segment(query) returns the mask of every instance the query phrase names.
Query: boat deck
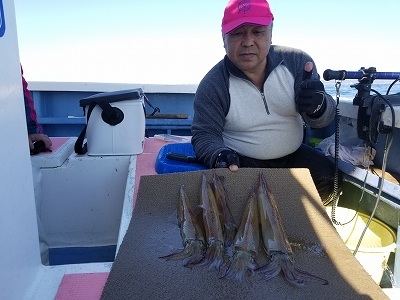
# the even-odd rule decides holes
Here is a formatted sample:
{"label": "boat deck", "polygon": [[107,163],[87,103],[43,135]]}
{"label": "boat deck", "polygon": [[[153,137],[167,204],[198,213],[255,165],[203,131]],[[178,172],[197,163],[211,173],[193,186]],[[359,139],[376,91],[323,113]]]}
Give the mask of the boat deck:
{"label": "boat deck", "polygon": [[[55,299],[59,300],[74,299],[100,299],[104,287],[108,278],[112,263],[103,265],[104,268],[99,268],[97,271],[92,268],[91,264],[84,265],[81,269],[77,268],[69,269],[63,276],[58,278],[59,285],[56,292]],[[136,165],[136,173],[134,186],[133,207],[134,207],[140,179],[141,176],[146,175],[152,175],[156,174],[155,163],[160,148],[169,142],[147,137],[143,153],[137,156]],[[390,294],[395,293],[396,289],[383,289],[386,294],[391,298],[396,299]],[[127,222],[126,227],[129,225]]]}

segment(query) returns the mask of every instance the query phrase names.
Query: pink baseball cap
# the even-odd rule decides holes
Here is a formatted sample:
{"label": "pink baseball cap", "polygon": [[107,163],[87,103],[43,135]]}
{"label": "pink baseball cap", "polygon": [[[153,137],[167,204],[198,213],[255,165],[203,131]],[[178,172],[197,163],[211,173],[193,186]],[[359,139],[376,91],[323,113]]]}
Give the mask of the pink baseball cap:
{"label": "pink baseball cap", "polygon": [[248,23],[257,25],[266,26],[270,25],[273,21],[274,17],[266,0],[230,0],[227,5],[224,12],[224,16],[222,20],[222,32],[225,34],[244,24]]}

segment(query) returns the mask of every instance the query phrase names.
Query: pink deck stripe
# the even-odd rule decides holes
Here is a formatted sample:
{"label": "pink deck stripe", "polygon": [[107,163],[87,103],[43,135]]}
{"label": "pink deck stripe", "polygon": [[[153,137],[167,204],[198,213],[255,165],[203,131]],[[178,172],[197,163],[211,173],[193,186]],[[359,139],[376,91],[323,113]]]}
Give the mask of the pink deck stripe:
{"label": "pink deck stripe", "polygon": [[144,153],[158,153],[161,147],[167,144],[170,144],[170,142],[168,142],[161,140],[153,138],[147,138],[145,141],[143,154]]}
{"label": "pink deck stripe", "polygon": [[102,292],[108,277],[110,273],[95,273],[73,274],[66,274],[63,278],[56,295],[55,300],[79,300],[83,299],[88,300],[96,300],[100,299]]}
{"label": "pink deck stripe", "polygon": [[[54,152],[60,148],[64,143],[70,139],[69,137],[51,137],[52,145],[52,149],[51,147],[52,152]],[[50,152],[44,152],[47,153],[52,153]]]}

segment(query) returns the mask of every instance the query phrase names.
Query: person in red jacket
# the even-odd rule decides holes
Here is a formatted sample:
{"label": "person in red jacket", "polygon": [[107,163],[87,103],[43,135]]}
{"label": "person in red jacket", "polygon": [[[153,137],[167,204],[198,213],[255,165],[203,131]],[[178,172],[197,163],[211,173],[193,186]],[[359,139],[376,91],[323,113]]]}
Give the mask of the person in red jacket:
{"label": "person in red jacket", "polygon": [[34,143],[38,141],[43,141],[45,148],[50,149],[52,145],[52,143],[50,139],[47,135],[43,133],[41,126],[38,124],[36,111],[34,107],[34,102],[31,96],[31,94],[28,88],[28,84],[25,79],[23,75],[23,70],[21,65],[21,72],[23,89],[25,109],[27,126],[28,133],[28,137],[30,150],[34,150]]}

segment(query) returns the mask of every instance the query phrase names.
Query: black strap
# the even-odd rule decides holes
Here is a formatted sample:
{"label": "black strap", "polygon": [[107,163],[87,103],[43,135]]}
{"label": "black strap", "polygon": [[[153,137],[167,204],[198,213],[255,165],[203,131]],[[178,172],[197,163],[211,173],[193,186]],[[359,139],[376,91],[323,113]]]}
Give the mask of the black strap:
{"label": "black strap", "polygon": [[[154,107],[149,100],[145,94],[143,94],[144,99],[147,104],[152,108],[153,108],[153,112],[148,116],[154,116],[155,114],[160,112],[160,109],[158,107]],[[145,107],[143,103],[144,111],[145,109]],[[145,117],[146,115],[146,111],[143,112],[145,112]]]}
{"label": "black strap", "polygon": [[78,138],[75,143],[74,149],[75,153],[80,154],[85,154],[87,151],[87,144],[86,142],[83,146],[83,142],[86,134],[87,125],[92,111],[97,104],[94,100],[89,106],[87,115],[87,119],[86,124],[82,130]]}

